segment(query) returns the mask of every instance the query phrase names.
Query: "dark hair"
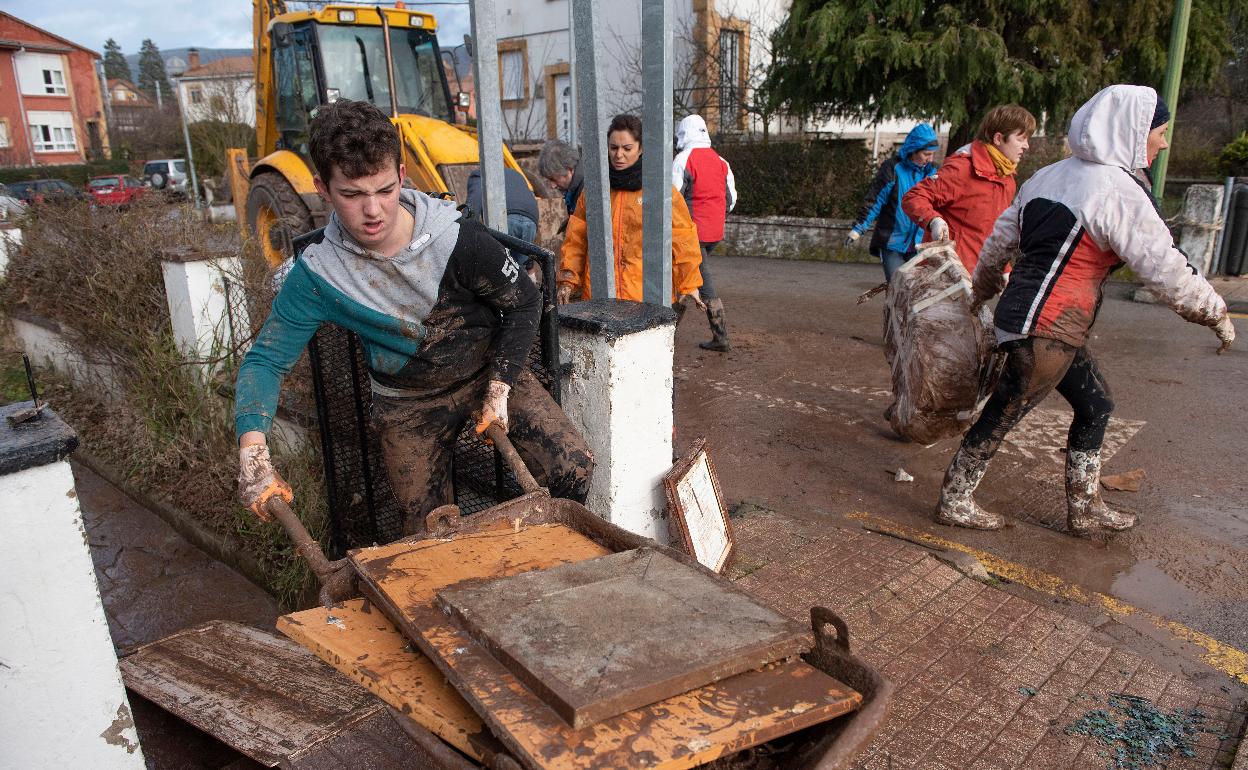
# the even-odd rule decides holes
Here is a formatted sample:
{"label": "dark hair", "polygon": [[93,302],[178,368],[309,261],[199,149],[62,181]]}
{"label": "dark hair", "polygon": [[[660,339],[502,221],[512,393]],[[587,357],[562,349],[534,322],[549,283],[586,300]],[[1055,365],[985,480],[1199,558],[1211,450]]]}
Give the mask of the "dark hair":
{"label": "dark hair", "polygon": [[329,182],[335,167],[349,180],[380,172],[390,162],[397,168],[401,162],[401,149],[398,133],[388,117],[372,104],[364,101],[340,100],[318,108],[310,126],[310,155],[319,176],[325,183]]}
{"label": "dark hair", "polygon": [[613,118],[608,128],[607,134],[608,138],[613,132],[624,130],[628,131],[632,134],[639,144],[643,144],[642,133],[642,121],[637,116],[630,114],[619,114]]}

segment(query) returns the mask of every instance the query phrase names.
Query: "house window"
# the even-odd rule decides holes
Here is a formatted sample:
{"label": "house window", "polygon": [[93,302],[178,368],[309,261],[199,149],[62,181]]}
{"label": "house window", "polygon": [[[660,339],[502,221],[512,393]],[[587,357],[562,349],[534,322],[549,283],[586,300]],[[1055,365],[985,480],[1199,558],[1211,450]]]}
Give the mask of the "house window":
{"label": "house window", "polygon": [[188,88],[188,94],[189,100],[192,105],[199,105],[203,103],[203,93],[202,88],[196,86]]}
{"label": "house window", "polygon": [[68,112],[31,111],[27,113],[31,138],[35,152],[75,152],[77,148],[74,132],[72,114]]}
{"label": "house window", "polygon": [[64,72],[63,57],[59,55],[24,52],[20,52],[15,57],[22,94],[39,96],[68,94]]}
{"label": "house window", "polygon": [[9,128],[7,119],[0,119],[0,148],[6,148],[10,147]]}
{"label": "house window", "polygon": [[505,104],[510,103],[514,106],[526,102],[529,98],[527,51],[527,41],[521,40],[504,41],[499,44],[499,66],[501,99]]}
{"label": "house window", "polygon": [[742,32],[734,29],[721,29],[719,35],[719,55],[718,59],[719,69],[720,113],[726,119],[732,119],[740,113],[742,97],[741,90],[741,70]]}

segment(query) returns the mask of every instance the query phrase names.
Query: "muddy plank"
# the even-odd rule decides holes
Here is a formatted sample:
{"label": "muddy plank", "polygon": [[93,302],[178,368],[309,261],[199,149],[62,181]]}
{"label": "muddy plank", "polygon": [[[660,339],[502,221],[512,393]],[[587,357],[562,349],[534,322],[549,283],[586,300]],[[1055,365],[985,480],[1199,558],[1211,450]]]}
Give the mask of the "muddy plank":
{"label": "muddy plank", "polygon": [[578,728],[772,662],[798,655],[808,644],[808,628],[764,606],[731,584],[649,548],[643,548],[511,577],[463,583],[438,591],[438,606],[570,724]]}
{"label": "muddy plank", "polygon": [[473,710],[428,658],[413,646],[378,609],[372,608],[366,600],[356,598],[329,609],[318,607],[279,617],[277,629],[315,654],[323,661],[369,690],[407,717],[471,757],[487,762],[503,750]]}
{"label": "muddy plank", "polygon": [[353,552],[351,556],[369,594],[409,639],[416,640],[428,657],[443,671],[518,760],[537,770],[643,768],[682,770],[821,722],[857,708],[860,695],[836,680],[797,660],[742,674],[576,731],[433,605],[437,590],[468,579],[515,574],[603,556],[607,551],[573,530],[560,525],[464,535],[449,541],[402,542]]}
{"label": "muddy plank", "polygon": [[382,707],[362,716],[342,731],[332,735],[283,759],[279,767],[283,770],[392,770],[471,770],[480,766],[471,763],[430,733],[415,726],[403,716],[388,708]]}
{"label": "muddy plank", "polygon": [[128,688],[260,763],[272,767],[291,754],[346,730],[363,716],[385,707],[377,698],[293,642],[256,629],[225,621],[214,621],[142,646],[119,661],[123,679]]}

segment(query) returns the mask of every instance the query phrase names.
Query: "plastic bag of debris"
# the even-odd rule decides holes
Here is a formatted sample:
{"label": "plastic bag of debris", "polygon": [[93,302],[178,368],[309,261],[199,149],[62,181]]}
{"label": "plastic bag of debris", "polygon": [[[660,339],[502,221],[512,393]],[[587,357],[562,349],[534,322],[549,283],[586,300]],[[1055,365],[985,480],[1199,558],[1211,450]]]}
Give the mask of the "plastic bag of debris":
{"label": "plastic bag of debris", "polygon": [[920,244],[917,255],[900,267],[888,283],[884,313],[885,354],[890,366],[895,401],[885,413],[893,429],[904,438],[925,444],[964,433],[974,419],[992,385],[994,338],[989,310],[982,308],[978,316],[972,313],[973,297],[971,279],[958,257],[951,240]]}

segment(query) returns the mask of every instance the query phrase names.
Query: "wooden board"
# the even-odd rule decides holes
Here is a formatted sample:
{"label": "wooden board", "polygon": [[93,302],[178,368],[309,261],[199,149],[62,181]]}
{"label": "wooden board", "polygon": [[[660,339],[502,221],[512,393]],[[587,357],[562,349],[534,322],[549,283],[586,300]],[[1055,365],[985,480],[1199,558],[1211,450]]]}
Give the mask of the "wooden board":
{"label": "wooden board", "polygon": [[438,606],[573,727],[580,728],[799,653],[808,643],[808,628],[764,606],[733,585],[648,547],[511,577],[463,583],[438,591]]}
{"label": "wooden board", "polygon": [[502,576],[602,556],[608,551],[561,524],[460,536],[451,541],[400,542],[351,552],[351,558],[367,590],[406,636],[415,640],[445,674],[464,673],[488,686],[461,689],[464,696],[517,758],[528,767],[549,770],[640,768],[682,770],[827,720],[857,708],[862,696],[799,660],[744,674],[575,731],[432,604],[437,590],[466,579]]}
{"label": "wooden board", "polygon": [[478,767],[460,756],[437,738],[426,732],[419,735],[419,741],[411,733],[411,723],[403,716],[379,703],[377,709],[360,718],[347,729],[297,751],[282,760],[279,766],[282,770],[409,770],[413,768],[437,768],[441,770],[471,770]]}
{"label": "wooden board", "polygon": [[286,756],[350,730],[366,716],[385,707],[377,698],[293,642],[259,630],[226,621],[215,621],[145,645],[119,661],[126,687],[265,766],[276,767]]}
{"label": "wooden board", "polygon": [[414,647],[380,611],[370,607],[366,599],[354,599],[329,609],[317,607],[278,618],[277,629],[308,649],[337,670],[359,683],[406,716],[459,750],[476,759],[486,762],[503,749],[472,709],[431,661]]}

